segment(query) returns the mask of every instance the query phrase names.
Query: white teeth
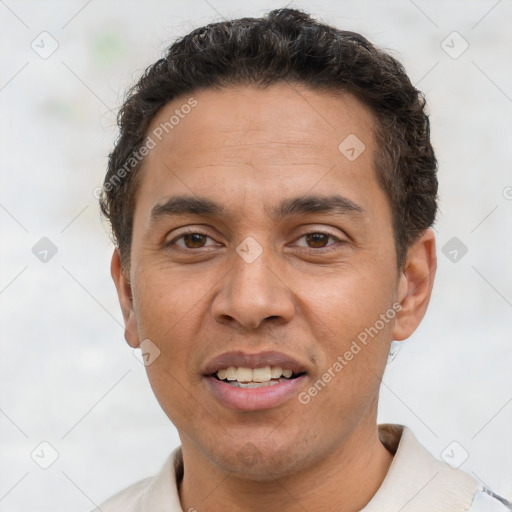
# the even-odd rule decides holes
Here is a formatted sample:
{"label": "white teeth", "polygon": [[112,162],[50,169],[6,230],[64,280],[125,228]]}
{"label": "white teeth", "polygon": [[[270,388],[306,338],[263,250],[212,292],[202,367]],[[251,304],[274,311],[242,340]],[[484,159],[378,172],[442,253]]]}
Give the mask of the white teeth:
{"label": "white teeth", "polygon": [[253,373],[252,369],[248,368],[240,367],[238,369],[237,367],[236,380],[239,382],[249,382],[253,381]]}
{"label": "white teeth", "polygon": [[279,383],[288,382],[288,379],[283,378],[279,378],[279,379],[270,380],[266,382],[261,383],[255,382],[250,382],[244,383],[236,381],[230,382],[229,383],[232,387],[249,388],[253,388],[266,387],[278,384]]}
{"label": "white teeth", "polygon": [[284,369],[281,367],[272,367],[268,366],[260,368],[250,369],[252,368],[230,366],[229,368],[223,369],[217,371],[217,377],[221,380],[236,381],[239,383],[267,383],[273,380],[283,381],[282,377],[288,379],[292,377],[293,373],[291,369]]}
{"label": "white teeth", "polygon": [[282,368],[280,367],[272,367],[271,370],[271,377],[273,378],[277,378],[281,377],[282,373]]}
{"label": "white teeth", "polygon": [[281,380],[284,381],[284,379],[280,379],[279,381],[274,380],[270,380],[266,382],[262,383],[254,382],[243,383],[237,382],[230,383],[231,386],[245,388],[253,388],[266,387],[274,385],[279,383]]}
{"label": "white teeth", "polygon": [[266,367],[253,369],[252,372],[252,381],[260,383],[265,382],[271,380],[271,370],[270,365]]}
{"label": "white teeth", "polygon": [[[237,371],[236,367],[232,366],[230,366],[225,370],[226,372],[225,380],[226,379],[229,381],[233,381],[237,380]],[[219,378],[220,380],[220,375]]]}

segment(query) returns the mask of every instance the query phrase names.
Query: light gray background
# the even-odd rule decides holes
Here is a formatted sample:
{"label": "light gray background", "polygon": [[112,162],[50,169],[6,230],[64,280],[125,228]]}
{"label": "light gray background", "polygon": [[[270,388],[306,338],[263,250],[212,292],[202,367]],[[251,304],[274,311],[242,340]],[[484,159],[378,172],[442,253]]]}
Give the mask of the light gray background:
{"label": "light gray background", "polygon": [[[0,436],[2,444],[0,478],[0,510],[14,512],[68,510],[87,511],[118,490],[157,471],[179,438],[148,387],[144,368],[124,341],[121,315],[109,270],[111,243],[100,220],[94,189],[102,184],[107,155],[116,136],[115,115],[124,91],[146,66],[158,58],[169,41],[211,21],[263,13],[286,4],[273,1],[239,2],[222,0],[179,2],[104,1],[32,2],[9,0],[0,2],[1,65],[0,90],[2,148],[0,202],[1,254],[0,276],[1,356]],[[337,27],[359,31],[379,45],[392,51],[404,64],[413,82],[426,93],[431,113],[432,135],[440,165],[440,214],[436,225],[439,263],[434,294],[425,320],[387,369],[382,390],[379,421],[409,425],[419,440],[438,457],[449,444],[455,458],[470,454],[461,468],[474,473],[497,492],[512,497],[512,353],[511,349],[512,305],[512,241],[511,108],[512,6],[509,0],[430,2],[424,0],[366,1],[330,1],[292,2]],[[59,248],[56,255],[43,264],[32,252],[33,245],[46,236]],[[467,247],[467,253],[452,263],[441,248],[454,236]],[[31,41],[48,50],[52,41],[40,32],[47,31],[60,46],[45,60],[31,48]],[[51,462],[52,451],[39,443],[48,441],[58,453],[58,459],[45,471],[30,456],[42,464]]]}

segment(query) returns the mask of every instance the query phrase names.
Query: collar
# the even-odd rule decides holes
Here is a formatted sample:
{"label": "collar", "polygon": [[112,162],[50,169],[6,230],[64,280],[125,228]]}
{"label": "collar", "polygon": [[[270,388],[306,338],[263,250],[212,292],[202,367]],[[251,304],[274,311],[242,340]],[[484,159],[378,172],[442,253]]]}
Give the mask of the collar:
{"label": "collar", "polygon": [[379,436],[383,444],[395,456],[384,480],[377,492],[361,512],[384,512],[389,511],[412,512],[462,512],[470,509],[475,493],[482,487],[474,478],[462,471],[451,467],[447,464],[438,460],[420,444],[408,428],[402,425],[383,424],[379,426]]}

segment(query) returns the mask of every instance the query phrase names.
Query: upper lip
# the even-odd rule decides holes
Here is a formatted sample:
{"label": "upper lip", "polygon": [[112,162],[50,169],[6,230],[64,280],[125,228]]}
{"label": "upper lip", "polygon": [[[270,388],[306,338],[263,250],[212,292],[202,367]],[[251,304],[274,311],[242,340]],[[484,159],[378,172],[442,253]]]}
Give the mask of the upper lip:
{"label": "upper lip", "polygon": [[211,376],[219,370],[228,368],[230,366],[250,368],[259,368],[268,366],[273,367],[280,367],[284,369],[290,369],[294,374],[298,374],[306,372],[306,367],[292,357],[280,352],[272,351],[266,351],[252,354],[241,351],[231,351],[219,355],[210,360],[204,367],[203,374],[207,376]]}

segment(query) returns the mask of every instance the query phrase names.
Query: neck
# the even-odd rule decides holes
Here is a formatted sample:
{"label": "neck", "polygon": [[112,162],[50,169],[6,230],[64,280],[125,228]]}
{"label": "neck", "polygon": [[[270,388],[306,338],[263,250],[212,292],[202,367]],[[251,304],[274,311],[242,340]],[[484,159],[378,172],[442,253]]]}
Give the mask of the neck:
{"label": "neck", "polygon": [[186,450],[183,451],[185,472],[183,481],[180,486],[180,499],[183,510],[217,512],[228,510],[243,510],[248,512],[265,510],[269,512],[302,512],[306,510],[327,510],[349,512],[359,511],[369,502],[381,485],[391,464],[393,457],[382,444],[378,435],[377,425],[374,423],[370,434],[361,435],[358,429],[339,447],[317,464],[308,467],[290,476],[262,481],[248,480],[221,470],[209,461],[187,456]]}

